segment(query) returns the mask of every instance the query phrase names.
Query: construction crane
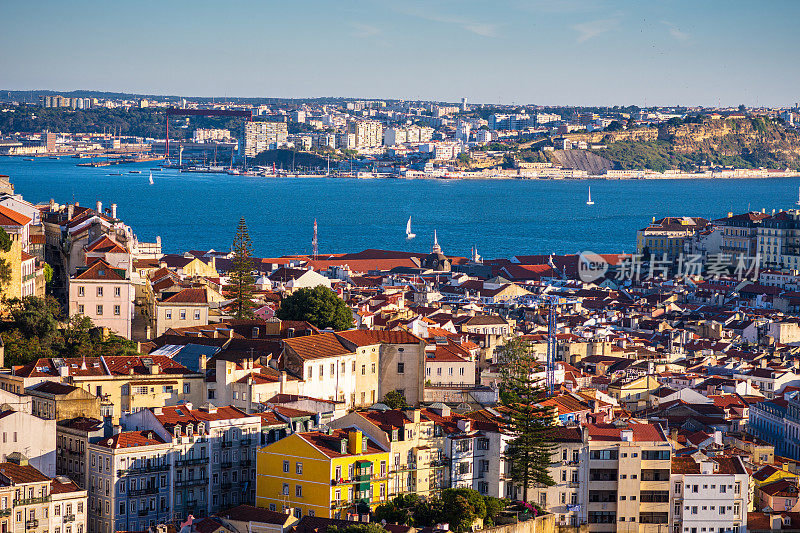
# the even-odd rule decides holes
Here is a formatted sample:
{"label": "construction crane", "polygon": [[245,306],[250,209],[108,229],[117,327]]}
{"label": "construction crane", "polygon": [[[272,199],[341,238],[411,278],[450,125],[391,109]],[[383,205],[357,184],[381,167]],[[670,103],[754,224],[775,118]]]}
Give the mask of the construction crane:
{"label": "construction crane", "polygon": [[550,297],[548,303],[548,322],[547,345],[546,376],[546,385],[549,395],[553,396],[555,387],[555,359],[557,355],[557,339],[556,335],[557,331],[556,308],[558,300],[556,297]]}

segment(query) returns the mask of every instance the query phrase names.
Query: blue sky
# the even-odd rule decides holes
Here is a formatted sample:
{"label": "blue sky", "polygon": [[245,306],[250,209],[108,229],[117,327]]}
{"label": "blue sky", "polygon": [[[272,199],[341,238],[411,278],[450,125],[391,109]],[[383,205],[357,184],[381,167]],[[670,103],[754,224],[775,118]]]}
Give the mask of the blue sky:
{"label": "blue sky", "polygon": [[313,0],[109,2],[75,0],[35,2],[0,0],[0,89],[90,89],[176,95],[304,97],[326,96],[454,100],[466,96],[470,101],[552,105],[753,105],[788,106],[800,100],[800,72],[797,62],[799,0],[487,0]]}

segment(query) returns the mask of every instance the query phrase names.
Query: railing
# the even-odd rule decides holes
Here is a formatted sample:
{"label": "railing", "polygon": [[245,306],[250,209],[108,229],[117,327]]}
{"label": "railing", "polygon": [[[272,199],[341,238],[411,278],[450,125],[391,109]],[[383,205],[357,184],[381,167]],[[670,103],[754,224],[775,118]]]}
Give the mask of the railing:
{"label": "railing", "polygon": [[38,527],[40,522],[36,519],[30,519],[32,520],[27,520],[25,523],[25,529],[34,529]]}
{"label": "railing", "polygon": [[178,460],[175,461],[175,466],[177,467],[199,465],[206,464],[210,461],[208,457],[202,457],[198,458],[193,458]]}
{"label": "railing", "polygon": [[203,477],[199,478],[180,480],[175,481],[175,487],[184,487],[198,485],[204,485],[208,484],[208,478]]}
{"label": "railing", "polygon": [[350,500],[336,500],[331,505],[331,509],[344,508],[352,506],[355,502],[356,501]]}
{"label": "railing", "polygon": [[148,487],[136,489],[129,489],[129,496],[136,496],[154,494],[158,494],[158,487],[154,486],[148,486]]}
{"label": "railing", "polygon": [[73,514],[66,514],[68,515],[64,515],[62,519],[64,523],[68,522],[72,522],[75,521],[75,515]]}
{"label": "railing", "polygon": [[568,487],[572,488],[576,488],[580,485],[579,481],[571,481],[569,482],[568,483]]}
{"label": "railing", "polygon": [[0,509],[0,517],[9,516],[11,515],[12,511],[12,509],[8,508],[6,509]]}
{"label": "railing", "polygon": [[38,497],[23,499],[18,499],[14,500],[14,507],[18,506],[35,504],[46,503],[50,501],[51,497],[49,495],[47,496]]}
{"label": "railing", "polygon": [[142,467],[133,468],[125,469],[118,469],[116,474],[120,477],[126,475],[134,475],[146,473],[161,472],[169,471],[171,465],[167,464],[160,464],[158,465],[153,465]]}

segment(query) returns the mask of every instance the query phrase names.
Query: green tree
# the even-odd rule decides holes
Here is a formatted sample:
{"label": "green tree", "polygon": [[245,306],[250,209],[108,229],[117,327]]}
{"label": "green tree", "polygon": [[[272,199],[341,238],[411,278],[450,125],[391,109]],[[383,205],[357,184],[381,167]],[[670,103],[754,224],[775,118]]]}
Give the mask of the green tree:
{"label": "green tree", "polygon": [[387,533],[387,531],[377,523],[372,522],[370,523],[356,523],[342,527],[332,526],[327,527],[326,533]]}
{"label": "green tree", "polygon": [[239,319],[253,316],[253,308],[254,304],[252,300],[254,283],[252,272],[253,268],[252,245],[244,217],[242,217],[239,222],[232,249],[234,254],[232,262],[233,269],[229,274],[230,283],[224,289],[225,297],[231,300],[235,318]]}
{"label": "green tree", "polygon": [[551,487],[555,483],[548,472],[554,445],[549,441],[547,434],[553,423],[553,408],[543,407],[539,404],[546,396],[546,391],[532,379],[532,370],[539,365],[527,342],[517,338],[509,340],[502,348],[499,355],[502,371],[500,390],[501,403],[506,409],[508,428],[513,437],[506,449],[505,456],[509,463],[509,476],[516,484],[523,487],[523,500],[528,501],[528,490],[531,484],[535,483]]}
{"label": "green tree", "polygon": [[303,288],[284,298],[277,313],[277,317],[282,320],[291,320],[306,321],[321,329],[331,328],[335,330],[345,330],[353,327],[353,319],[351,310],[344,301],[330,289],[321,285],[311,288]]}
{"label": "green tree", "polygon": [[46,285],[52,282],[53,277],[54,273],[53,269],[48,263],[44,263],[43,269],[43,273]]}
{"label": "green tree", "polygon": [[375,511],[375,519],[379,522],[385,519],[387,523],[399,524],[403,524],[412,526],[416,524],[414,515],[421,500],[418,494],[413,494],[399,495],[385,503],[378,506]]}
{"label": "green tree", "polygon": [[397,390],[388,391],[381,402],[388,406],[392,409],[397,409],[404,410],[410,408],[405,397],[402,393]]}
{"label": "green tree", "polygon": [[486,515],[484,519],[484,526],[490,526],[494,525],[496,517],[505,509],[508,503],[506,500],[489,496],[484,496]]}

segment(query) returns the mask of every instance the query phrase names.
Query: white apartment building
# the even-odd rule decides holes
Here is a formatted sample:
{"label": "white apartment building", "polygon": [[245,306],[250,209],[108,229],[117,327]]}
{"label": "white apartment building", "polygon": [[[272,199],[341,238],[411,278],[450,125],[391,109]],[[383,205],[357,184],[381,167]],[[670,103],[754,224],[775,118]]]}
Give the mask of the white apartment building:
{"label": "white apartment building", "polygon": [[380,122],[372,120],[364,120],[362,121],[353,121],[349,123],[347,132],[355,135],[355,148],[371,148],[383,145],[383,126]]}
{"label": "white apartment building", "polygon": [[111,533],[117,531],[142,531],[171,519],[171,445],[152,431],[123,431],[108,437],[102,437],[86,444],[88,459],[86,475],[89,500],[89,533]]}
{"label": "white apartment building", "polygon": [[672,519],[675,533],[744,533],[747,528],[747,511],[749,503],[749,476],[739,456],[708,457],[698,453],[691,456],[673,458],[671,465],[671,500],[673,504]]}
{"label": "white apartment building", "polygon": [[171,444],[172,476],[171,499],[168,503],[173,515],[184,518],[191,514],[195,516],[205,516],[242,503],[251,504],[255,502],[255,461],[257,449],[260,443],[261,417],[249,415],[232,406],[216,407],[208,403],[196,410],[190,403],[175,407],[167,407],[144,410],[125,416],[121,424],[129,430],[149,431]]}
{"label": "white apartment building", "polygon": [[273,146],[279,146],[286,143],[288,138],[288,130],[286,122],[247,122],[245,126],[245,155],[248,157],[254,157],[259,153],[269,149]]}
{"label": "white apartment building", "polygon": [[47,476],[52,477],[56,475],[56,437],[55,420],[47,420],[28,413],[9,409],[4,411],[0,410],[0,461],[4,462],[15,453],[24,454],[29,465]]}

